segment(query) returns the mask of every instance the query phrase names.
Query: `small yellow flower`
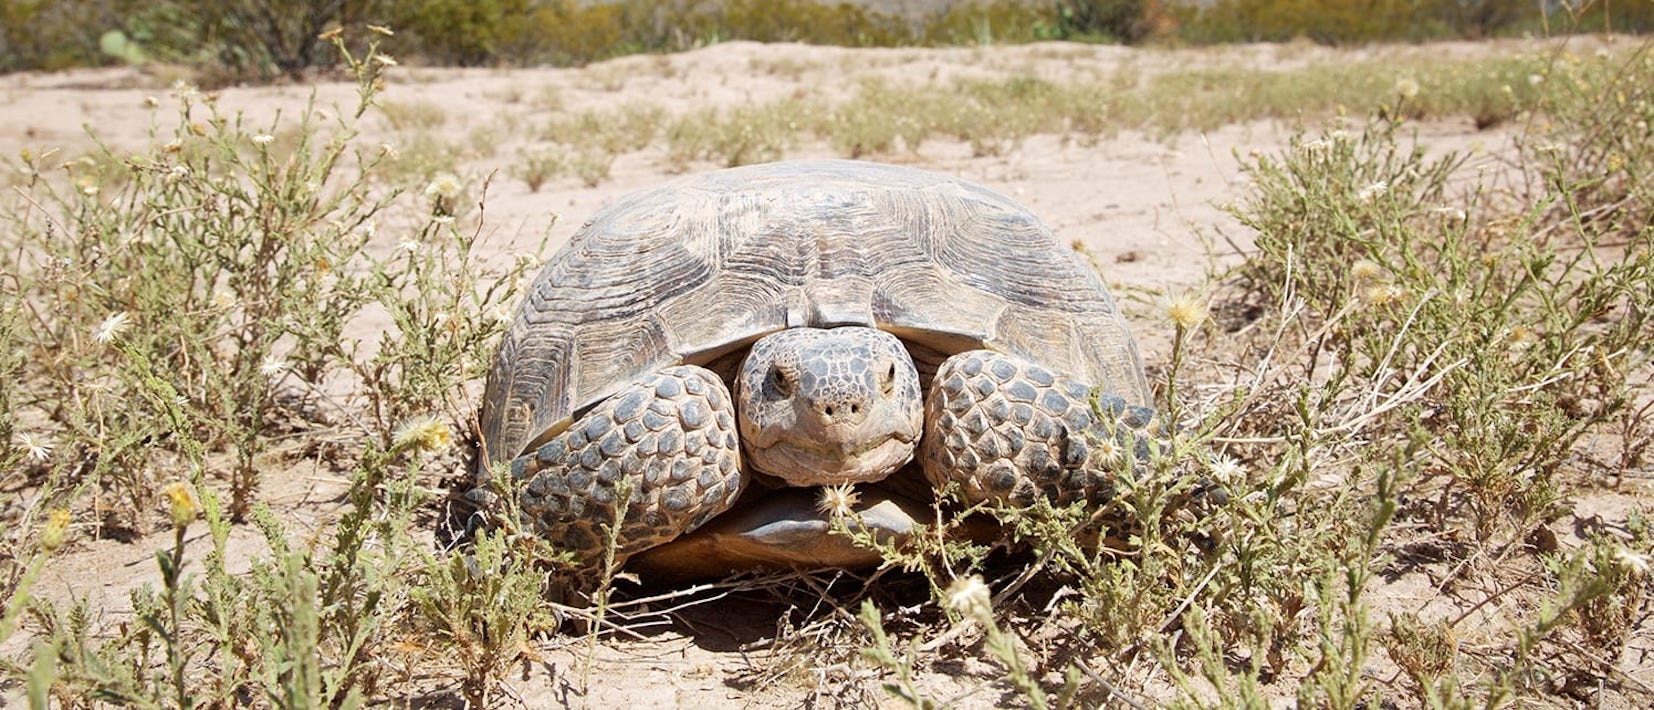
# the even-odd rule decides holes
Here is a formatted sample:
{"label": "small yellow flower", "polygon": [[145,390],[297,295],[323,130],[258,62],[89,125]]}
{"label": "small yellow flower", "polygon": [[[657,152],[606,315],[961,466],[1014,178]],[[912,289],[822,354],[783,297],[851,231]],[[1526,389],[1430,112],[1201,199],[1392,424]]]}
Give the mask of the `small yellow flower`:
{"label": "small yellow flower", "polygon": [[395,33],[388,27],[379,25],[368,24],[367,29],[372,32],[386,36],[394,36]]}
{"label": "small yellow flower", "polygon": [[445,423],[430,415],[426,415],[411,419],[404,423],[393,433],[392,444],[393,450],[412,449],[418,451],[439,452],[447,449],[453,444],[454,436],[451,428]]}
{"label": "small yellow flower", "polygon": [[94,333],[94,340],[100,343],[108,344],[118,340],[130,326],[130,316],[124,310],[111,315],[101,322]]}
{"label": "small yellow flower", "polygon": [[1363,300],[1374,306],[1384,306],[1401,300],[1405,293],[1400,287],[1392,284],[1380,284],[1368,288],[1363,294]]}
{"label": "small yellow flower", "polygon": [[850,483],[833,486],[824,486],[820,489],[820,493],[816,507],[819,512],[832,518],[848,518],[854,514],[854,507],[859,501],[859,494]]}
{"label": "small yellow flower", "polygon": [[164,487],[163,492],[169,501],[171,518],[175,527],[181,529],[186,527],[195,520],[200,511],[200,507],[189,484],[182,481],[175,481]]}
{"label": "small yellow flower", "polygon": [[1376,282],[1382,279],[1384,275],[1384,267],[1375,261],[1363,259],[1355,262],[1351,267],[1350,275],[1356,283]]}
{"label": "small yellow flower", "polygon": [[945,592],[944,605],[949,609],[968,619],[973,619],[985,625],[992,623],[992,593],[979,574],[966,577],[956,578]]}
{"label": "small yellow flower", "polygon": [[64,541],[72,519],[68,509],[56,508],[49,512],[44,526],[41,533],[40,544],[44,552],[51,552],[61,546]]}
{"label": "small yellow flower", "polygon": [[1195,327],[1205,320],[1207,313],[1206,305],[1193,293],[1187,292],[1168,298],[1165,303],[1165,312],[1167,317],[1174,325],[1185,329]]}

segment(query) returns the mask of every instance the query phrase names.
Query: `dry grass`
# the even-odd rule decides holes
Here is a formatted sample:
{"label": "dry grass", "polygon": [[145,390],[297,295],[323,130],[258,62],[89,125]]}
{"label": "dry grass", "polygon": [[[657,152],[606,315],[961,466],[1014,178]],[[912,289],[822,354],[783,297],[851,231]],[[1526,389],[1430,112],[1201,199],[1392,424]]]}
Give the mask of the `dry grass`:
{"label": "dry grass", "polygon": [[[1581,57],[1567,54],[1412,65],[1374,62],[1264,74],[1206,69],[1059,80],[1023,74],[931,84],[870,81],[833,103],[800,97],[673,116],[648,103],[554,118],[512,175],[534,189],[566,173],[599,184],[617,155],[659,148],[672,169],[766,161],[814,139],[847,156],[901,156],[937,140],[990,156],[1036,134],[1082,139],[1156,126],[1169,132],[1272,117],[1306,128],[1285,151],[1246,159],[1249,195],[1232,209],[1258,247],[1164,315],[1173,348],[1155,375],[1162,417],[1178,423],[1100,508],[995,510],[1019,551],[931,539],[888,552],[891,567],[869,575],[792,575],[649,594],[618,581],[597,607],[549,603],[559,552],[509,526],[452,553],[416,539],[446,503],[432,482],[463,465],[453,440],[475,413],[465,396],[532,261],[485,273],[473,253],[486,186],[457,176],[467,161],[519,139],[511,129],[452,145],[433,136],[445,112],[416,104],[374,107],[380,64],[353,60],[363,103],[335,124],[246,125],[186,90],[173,100],[189,119],[133,154],[25,157],[0,221],[13,262],[0,292],[0,450],[9,499],[0,551],[1,639],[25,632],[38,642],[4,669],[30,701],[73,706],[356,705],[443,685],[478,706],[503,701],[511,676],[556,645],[577,643],[584,667],[555,667],[567,684],[588,685],[596,655],[624,643],[651,644],[656,625],[763,599],[784,609],[757,647],[747,687],[804,686],[817,702],[871,703],[888,691],[915,704],[1255,706],[1291,697],[1308,707],[1648,704],[1654,696],[1626,654],[1646,631],[1648,566],[1654,539],[1641,512],[1589,518],[1578,498],[1647,478],[1654,305],[1653,173],[1654,63],[1646,46]],[[85,605],[30,597],[42,571],[76,540],[160,527],[174,534],[155,559],[163,583],[133,595],[134,624],[100,628]],[[261,499],[260,469],[279,445],[298,447],[350,481],[342,519],[313,532],[289,530]],[[1524,126],[1514,181],[1487,185],[1411,141],[1412,121],[1445,115]],[[268,549],[241,575],[225,566],[226,540],[238,524],[255,526]],[[392,151],[358,139],[354,123],[377,111],[400,135]],[[353,342],[344,325],[371,310],[391,323],[378,343]],[[360,247],[381,230],[398,234],[393,253],[373,257]],[[1384,585],[1425,579],[1422,600],[1397,599]],[[522,102],[551,110],[561,94],[527,92]],[[992,695],[947,683],[960,675],[989,684]],[[213,549],[202,564],[184,565],[187,546]]]}

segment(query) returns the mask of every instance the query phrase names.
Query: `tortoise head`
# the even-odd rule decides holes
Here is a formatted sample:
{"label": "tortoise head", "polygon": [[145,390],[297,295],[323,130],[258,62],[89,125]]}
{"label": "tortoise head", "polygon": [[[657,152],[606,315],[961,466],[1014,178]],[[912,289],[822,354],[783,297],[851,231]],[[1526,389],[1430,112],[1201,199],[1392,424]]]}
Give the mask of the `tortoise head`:
{"label": "tortoise head", "polygon": [[866,327],[841,327],[831,329],[797,328],[780,331],[755,342],[740,371],[736,395],[741,435],[747,459],[757,470],[780,478],[792,486],[808,486],[881,480],[910,461],[922,430],[922,402],[917,371],[904,345],[894,335]]}

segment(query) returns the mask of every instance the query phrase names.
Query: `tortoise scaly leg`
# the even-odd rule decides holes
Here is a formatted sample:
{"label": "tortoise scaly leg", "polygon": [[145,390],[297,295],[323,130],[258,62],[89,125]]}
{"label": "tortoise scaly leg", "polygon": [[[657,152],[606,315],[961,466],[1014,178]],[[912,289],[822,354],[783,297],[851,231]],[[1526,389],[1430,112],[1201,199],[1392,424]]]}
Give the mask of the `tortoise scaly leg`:
{"label": "tortoise scaly leg", "polygon": [[615,558],[618,563],[635,552],[667,542],[696,528],[731,506],[744,486],[733,402],[725,385],[713,372],[697,366],[674,366],[650,375],[598,404],[555,437],[511,462],[512,479],[517,483],[521,509],[538,533],[575,555],[590,573],[602,566],[610,528],[618,523]]}
{"label": "tortoise scaly leg", "polygon": [[922,459],[926,477],[939,488],[956,481],[961,498],[970,505],[988,500],[1024,506],[1043,496],[1059,506],[1078,500],[1103,500],[1112,494],[1114,477],[1130,472],[1136,460],[1147,456],[1147,430],[1154,416],[1151,408],[1127,405],[1123,399],[1103,393],[1094,405],[1091,389],[1037,364],[992,351],[976,350],[952,356],[938,368],[927,397]]}

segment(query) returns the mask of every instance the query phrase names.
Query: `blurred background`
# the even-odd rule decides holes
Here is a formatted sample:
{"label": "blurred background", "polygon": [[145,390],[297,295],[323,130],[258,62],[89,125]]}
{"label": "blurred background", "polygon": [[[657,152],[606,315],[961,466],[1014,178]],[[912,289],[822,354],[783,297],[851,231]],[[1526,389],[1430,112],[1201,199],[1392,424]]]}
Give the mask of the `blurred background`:
{"label": "blurred background", "polygon": [[333,27],[371,22],[397,31],[383,49],[405,63],[452,66],[568,66],[636,53],[677,51],[735,39],[854,46],[925,46],[1020,43],[1049,40],[1172,45],[1301,40],[1329,45],[1590,32],[1647,33],[1654,25],[1654,1],[1634,0],[1565,3],[1552,0],[976,0],[860,0],[836,3],[807,0],[293,0],[0,0],[0,72],[159,63],[194,69],[203,84],[295,78],[338,61],[318,35]]}

